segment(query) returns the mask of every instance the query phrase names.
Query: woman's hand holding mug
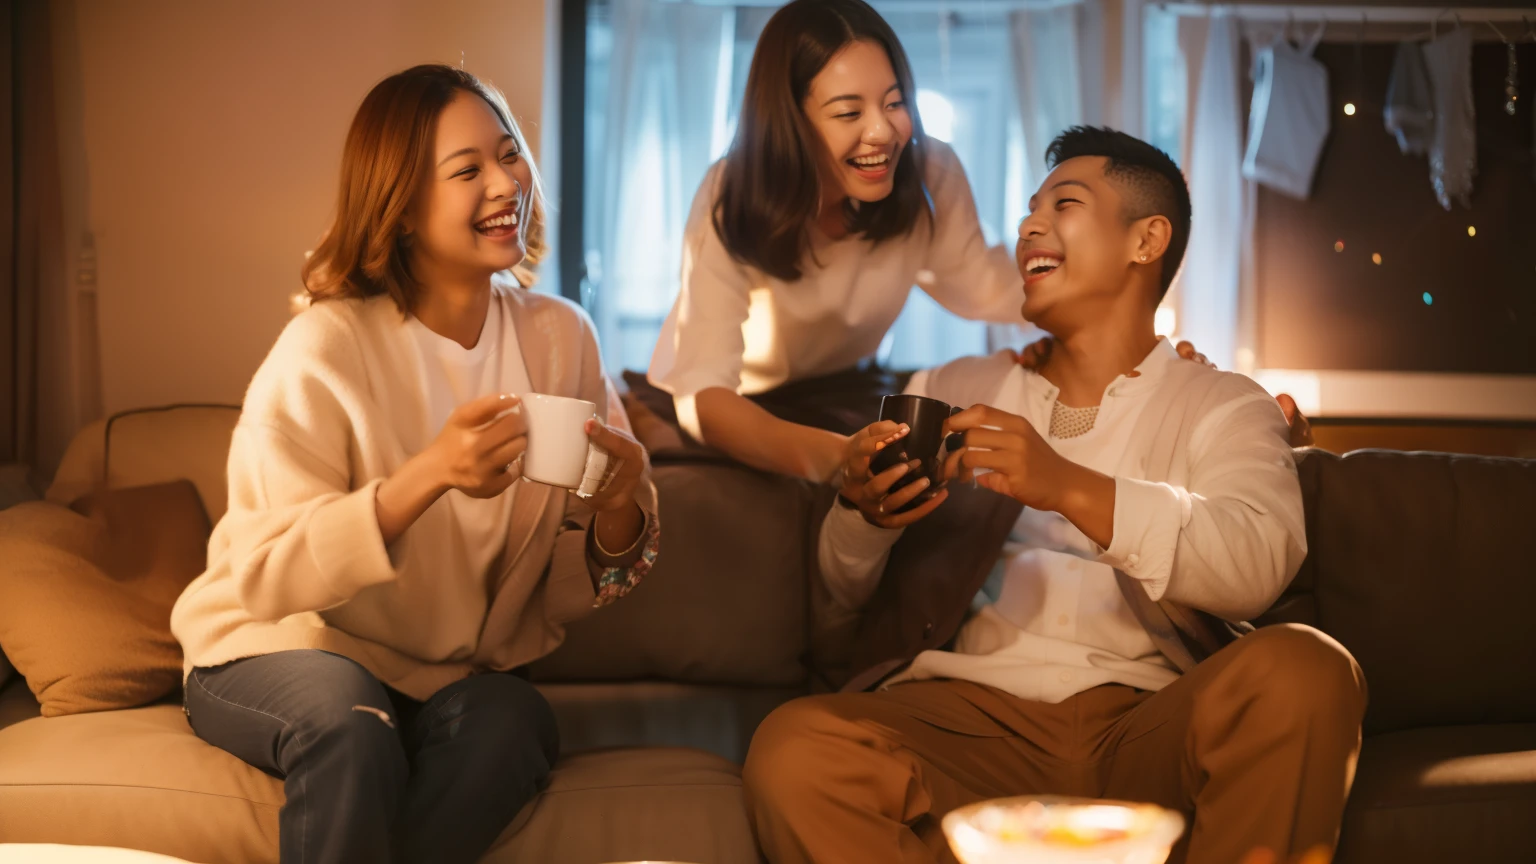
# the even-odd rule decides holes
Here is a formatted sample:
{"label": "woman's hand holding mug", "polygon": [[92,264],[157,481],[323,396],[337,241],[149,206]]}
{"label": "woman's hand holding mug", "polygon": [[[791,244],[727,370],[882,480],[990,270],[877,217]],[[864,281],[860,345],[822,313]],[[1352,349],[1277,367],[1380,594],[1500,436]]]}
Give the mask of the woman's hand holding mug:
{"label": "woman's hand holding mug", "polygon": [[465,403],[454,410],[433,442],[408,460],[378,486],[375,495],[375,511],[384,545],[392,544],[445,492],[454,488],[471,497],[486,499],[502,494],[519,476],[520,460],[527,446],[527,428],[518,397],[503,394],[487,396]]}
{"label": "woman's hand holding mug", "polygon": [[443,428],[430,447],[440,468],[443,483],[471,497],[484,499],[501,495],[520,475],[519,460],[527,446],[527,426],[521,411],[521,401],[516,395],[500,394],[482,397],[463,404],[451,413]]}
{"label": "woman's hand holding mug", "polygon": [[929,489],[930,483],[925,476],[893,493],[889,490],[909,472],[921,469],[921,460],[900,463],[877,474],[871,474],[871,462],[878,453],[899,441],[911,431],[908,426],[883,419],[854,434],[849,440],[841,473],[839,496],[842,506],[856,508],[870,524],[889,529],[903,528],[920,520],[937,508],[947,497],[947,491],[941,489],[915,508],[905,513],[897,513],[900,509],[915,500]]}
{"label": "woman's hand holding mug", "polygon": [[596,490],[584,500],[598,513],[619,509],[633,502],[642,474],[645,462],[645,450],[632,436],[592,418],[585,422],[585,430],[591,442],[607,454],[607,465]]}

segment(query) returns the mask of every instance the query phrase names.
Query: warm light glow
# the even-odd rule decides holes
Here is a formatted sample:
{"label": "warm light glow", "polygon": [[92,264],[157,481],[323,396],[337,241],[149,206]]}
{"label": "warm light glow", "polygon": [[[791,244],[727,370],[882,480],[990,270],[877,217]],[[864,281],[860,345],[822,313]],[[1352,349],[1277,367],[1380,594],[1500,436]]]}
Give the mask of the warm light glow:
{"label": "warm light glow", "polygon": [[1379,265],[1382,263],[1382,256],[1378,253],[1372,253],[1372,260],[1374,264]]}
{"label": "warm light glow", "polygon": [[1422,295],[1422,299],[1425,305],[1429,306],[1433,304],[1433,299],[1432,295],[1428,292],[1424,292]]}
{"label": "warm light glow", "polygon": [[1339,240],[1335,242],[1334,247],[1333,247],[1335,251],[1340,253],[1344,251],[1345,247],[1345,244],[1343,240]]}
{"label": "warm light glow", "polygon": [[1172,307],[1162,306],[1155,311],[1154,328],[1157,335],[1171,337],[1175,335],[1177,328],[1177,313]]}
{"label": "warm light glow", "polygon": [[1235,354],[1235,371],[1241,374],[1251,377],[1256,366],[1255,352],[1252,348],[1244,347],[1237,350]]}
{"label": "warm light glow", "polygon": [[1321,382],[1317,373],[1297,370],[1284,370],[1262,369],[1254,371],[1253,379],[1272,395],[1289,394],[1303,414],[1314,417],[1320,415],[1321,403]]}
{"label": "warm light glow", "polygon": [[1467,231],[1469,237],[1476,237],[1476,230],[1475,226],[1468,226]]}
{"label": "warm light glow", "polygon": [[1346,103],[1344,107],[1344,113],[1348,116],[1354,116],[1356,112],[1355,104],[1351,103]]}

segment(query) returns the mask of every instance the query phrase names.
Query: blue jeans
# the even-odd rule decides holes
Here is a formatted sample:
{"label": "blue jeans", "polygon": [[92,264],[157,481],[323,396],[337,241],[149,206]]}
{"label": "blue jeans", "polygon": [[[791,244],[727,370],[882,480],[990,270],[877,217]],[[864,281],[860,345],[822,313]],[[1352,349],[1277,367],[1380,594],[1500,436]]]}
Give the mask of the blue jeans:
{"label": "blue jeans", "polygon": [[422,704],[386,687],[353,660],[319,650],[293,650],[193,670],[186,684],[186,710],[193,729],[202,739],[285,781],[286,802],[279,817],[281,864],[328,864],[346,862],[434,862],[474,864],[548,777],[560,749],[555,720],[549,705],[531,684],[512,674],[474,675],[443,688]]}

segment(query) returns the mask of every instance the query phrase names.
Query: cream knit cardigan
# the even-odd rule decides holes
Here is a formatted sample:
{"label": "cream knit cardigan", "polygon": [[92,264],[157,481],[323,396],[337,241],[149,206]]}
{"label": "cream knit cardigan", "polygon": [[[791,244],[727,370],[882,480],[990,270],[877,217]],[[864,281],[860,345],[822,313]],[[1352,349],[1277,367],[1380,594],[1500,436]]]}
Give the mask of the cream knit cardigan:
{"label": "cream knit cardigan", "polygon": [[[572,494],[528,482],[517,489],[505,550],[486,573],[468,572],[450,546],[450,510],[440,499],[388,549],[383,542],[374,507],[377,486],[432,441],[409,424],[391,420],[425,413],[411,339],[402,315],[388,297],[319,302],[290,321],[252,380],[232,439],[228,465],[229,509],[211,535],[207,571],[189,585],[173,609],[171,629],[184,648],[186,670],[284,650],[321,649],[352,658],[388,685],[418,700],[475,671],[510,669],[545,656],[562,642],[565,625],[595,607],[594,578],[602,570],[588,555],[587,538],[592,512]],[[602,366],[592,323],[580,308],[560,298],[497,285],[510,303],[519,344],[534,391],[594,401],[606,423],[627,431],[628,421]],[[655,527],[656,498],[647,470],[636,498]]]}

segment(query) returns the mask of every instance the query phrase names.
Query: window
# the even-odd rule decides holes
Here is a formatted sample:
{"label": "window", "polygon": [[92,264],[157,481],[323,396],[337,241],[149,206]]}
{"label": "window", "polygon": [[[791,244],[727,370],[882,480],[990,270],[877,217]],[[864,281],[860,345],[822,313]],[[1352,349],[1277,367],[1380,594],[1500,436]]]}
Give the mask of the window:
{"label": "window", "polygon": [[[1381,95],[1386,93],[1396,50],[1395,44],[1323,43],[1315,53],[1335,81],[1330,137],[1308,201],[1301,201],[1261,188],[1257,208],[1256,280],[1259,324],[1258,366],[1279,369],[1453,373],[1507,376],[1536,376],[1536,272],[1530,239],[1536,235],[1536,184],[1532,175],[1533,127],[1525,107],[1514,117],[1504,111],[1507,57],[1504,45],[1479,43],[1471,54],[1479,165],[1469,207],[1440,208],[1434,197],[1426,158],[1401,153],[1394,139],[1383,130]],[[1536,44],[1520,47],[1519,67],[1536,66]],[[1360,102],[1356,115],[1344,114],[1346,98]]]}
{"label": "window", "polygon": [[[682,232],[696,191],[709,166],[723,155],[732,137],[754,46],[773,9],[761,6],[636,0],[587,0],[582,217],[584,275],[581,299],[596,320],[610,371],[646,369],[661,325],[677,294]],[[918,86],[917,103],[931,134],[951,142],[970,179],[986,237],[992,244],[1006,239],[1025,212],[1027,164],[1012,75],[1006,11],[940,15],[943,2],[885,4],[875,1],[907,49]],[[989,349],[986,325],[956,318],[916,289],[879,353],[883,363],[899,368],[920,368]]]}
{"label": "window", "polygon": [[1162,150],[1182,165],[1182,149],[1188,87],[1184,57],[1178,41],[1178,15],[1160,7],[1147,7],[1144,12],[1142,47],[1144,83],[1144,126],[1145,140]]}

